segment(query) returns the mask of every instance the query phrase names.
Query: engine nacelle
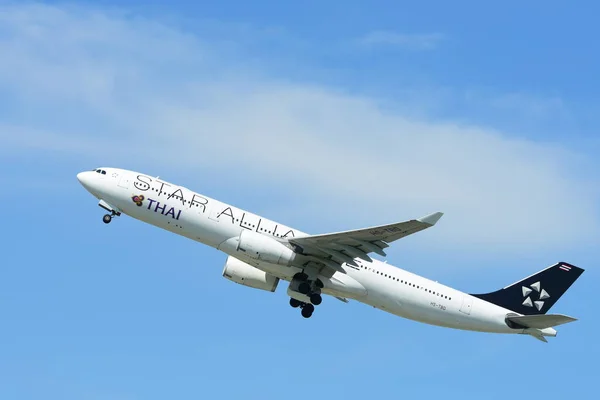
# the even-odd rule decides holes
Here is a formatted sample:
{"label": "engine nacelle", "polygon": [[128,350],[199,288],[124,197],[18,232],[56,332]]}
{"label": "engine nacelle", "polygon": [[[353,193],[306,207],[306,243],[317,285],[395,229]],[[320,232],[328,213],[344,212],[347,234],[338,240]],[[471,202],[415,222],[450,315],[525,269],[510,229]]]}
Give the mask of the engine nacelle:
{"label": "engine nacelle", "polygon": [[278,285],[280,279],[276,277],[258,269],[234,257],[229,256],[226,261],[223,271],[223,276],[227,279],[242,285],[258,289],[274,292]]}
{"label": "engine nacelle", "polygon": [[238,250],[243,252],[251,258],[268,263],[288,266],[294,259],[297,254],[285,245],[270,237],[251,231],[245,229],[240,233],[237,251]]}

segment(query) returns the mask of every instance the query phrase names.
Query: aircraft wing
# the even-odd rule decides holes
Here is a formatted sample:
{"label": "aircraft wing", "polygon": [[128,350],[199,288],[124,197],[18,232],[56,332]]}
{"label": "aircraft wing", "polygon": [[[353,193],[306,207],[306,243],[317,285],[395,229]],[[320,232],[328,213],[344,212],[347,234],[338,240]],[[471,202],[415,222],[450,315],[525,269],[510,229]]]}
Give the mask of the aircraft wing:
{"label": "aircraft wing", "polygon": [[346,263],[356,266],[355,258],[372,261],[368,254],[373,253],[385,256],[384,248],[389,247],[389,243],[433,226],[442,217],[443,213],[437,212],[421,218],[392,224],[335,233],[289,238],[288,240],[297,250],[303,254],[316,257],[323,264],[339,270],[339,265]]}

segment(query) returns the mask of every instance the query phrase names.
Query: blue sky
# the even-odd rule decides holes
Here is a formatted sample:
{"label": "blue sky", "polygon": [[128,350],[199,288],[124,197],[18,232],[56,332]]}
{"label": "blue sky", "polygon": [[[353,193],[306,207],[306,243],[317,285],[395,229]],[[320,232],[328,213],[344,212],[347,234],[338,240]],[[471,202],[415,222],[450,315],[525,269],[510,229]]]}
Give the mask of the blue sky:
{"label": "blue sky", "polygon": [[[313,395],[335,398],[504,398],[518,393],[547,399],[594,398],[599,351],[596,290],[600,235],[599,118],[598,5],[592,2],[507,2],[493,7],[476,2],[308,1],[292,5],[273,1],[169,2],[0,2],[0,199],[3,211],[0,348],[0,399],[52,399],[277,398],[298,399]],[[242,287],[220,277],[225,257],[217,251],[125,217],[107,226],[101,223],[102,211],[74,178],[77,172],[100,166],[114,166],[147,172],[308,232],[320,233],[409,219],[440,210],[447,213],[436,227],[392,245],[388,262],[468,292],[492,291],[563,259],[587,270],[551,311],[581,318],[559,329],[559,336],[546,345],[527,337],[478,334],[438,328],[404,320],[359,304],[326,299],[309,321],[288,306],[283,284],[274,295]]]}

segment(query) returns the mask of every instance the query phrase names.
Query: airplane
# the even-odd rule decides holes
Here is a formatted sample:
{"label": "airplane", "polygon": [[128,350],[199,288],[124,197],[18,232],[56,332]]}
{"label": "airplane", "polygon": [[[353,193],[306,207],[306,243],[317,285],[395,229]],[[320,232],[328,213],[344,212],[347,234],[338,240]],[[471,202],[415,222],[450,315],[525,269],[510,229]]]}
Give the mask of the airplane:
{"label": "airplane", "polygon": [[311,235],[150,175],[117,168],[97,168],[77,174],[77,179],[85,189],[99,200],[98,205],[108,212],[102,217],[105,224],[123,214],[215,248],[227,254],[222,274],[226,279],[245,286],[274,293],[280,281],[289,282],[287,290],[291,307],[300,309],[303,318],[310,318],[321,303],[325,294],[344,302],[355,300],[398,316],[433,325],[471,331],[512,334],[526,334],[544,342],[557,335],[556,326],[577,320],[569,315],[546,314],[582,273],[583,269],[565,262],[559,262],[539,272],[494,292],[481,294],[468,294],[372,258],[373,253],[385,258],[385,250],[392,242],[434,226],[444,213],[438,212],[416,219],[380,226],[334,233]]}

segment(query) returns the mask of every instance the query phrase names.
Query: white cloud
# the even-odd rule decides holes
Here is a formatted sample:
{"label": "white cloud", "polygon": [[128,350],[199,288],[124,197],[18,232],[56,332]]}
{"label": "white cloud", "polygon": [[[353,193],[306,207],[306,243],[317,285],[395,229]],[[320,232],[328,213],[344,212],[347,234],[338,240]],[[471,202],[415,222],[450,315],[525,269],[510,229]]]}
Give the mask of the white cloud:
{"label": "white cloud", "polygon": [[395,47],[413,50],[430,50],[436,48],[445,36],[439,33],[419,34],[406,34],[389,31],[373,31],[358,40],[358,43],[364,46],[386,46]]}
{"label": "white cloud", "polygon": [[249,68],[245,58],[221,49],[220,44],[144,18],[81,8],[28,5],[0,7],[0,60],[0,90],[15,99],[11,115],[0,114],[0,136],[4,149],[50,149],[64,154],[109,160],[134,170],[153,162],[159,167],[175,166],[182,171],[201,174],[203,181],[231,175],[267,192],[281,186],[295,195],[298,214],[312,213],[315,219],[331,217],[322,204],[341,204],[334,214],[338,217],[348,215],[343,227],[389,222],[440,210],[447,212],[434,237],[459,250],[545,249],[589,240],[598,234],[598,192],[591,183],[575,178],[585,159],[557,146],[516,138],[490,128],[413,118],[381,107],[377,99],[341,92],[327,87],[270,78],[268,69]]}

